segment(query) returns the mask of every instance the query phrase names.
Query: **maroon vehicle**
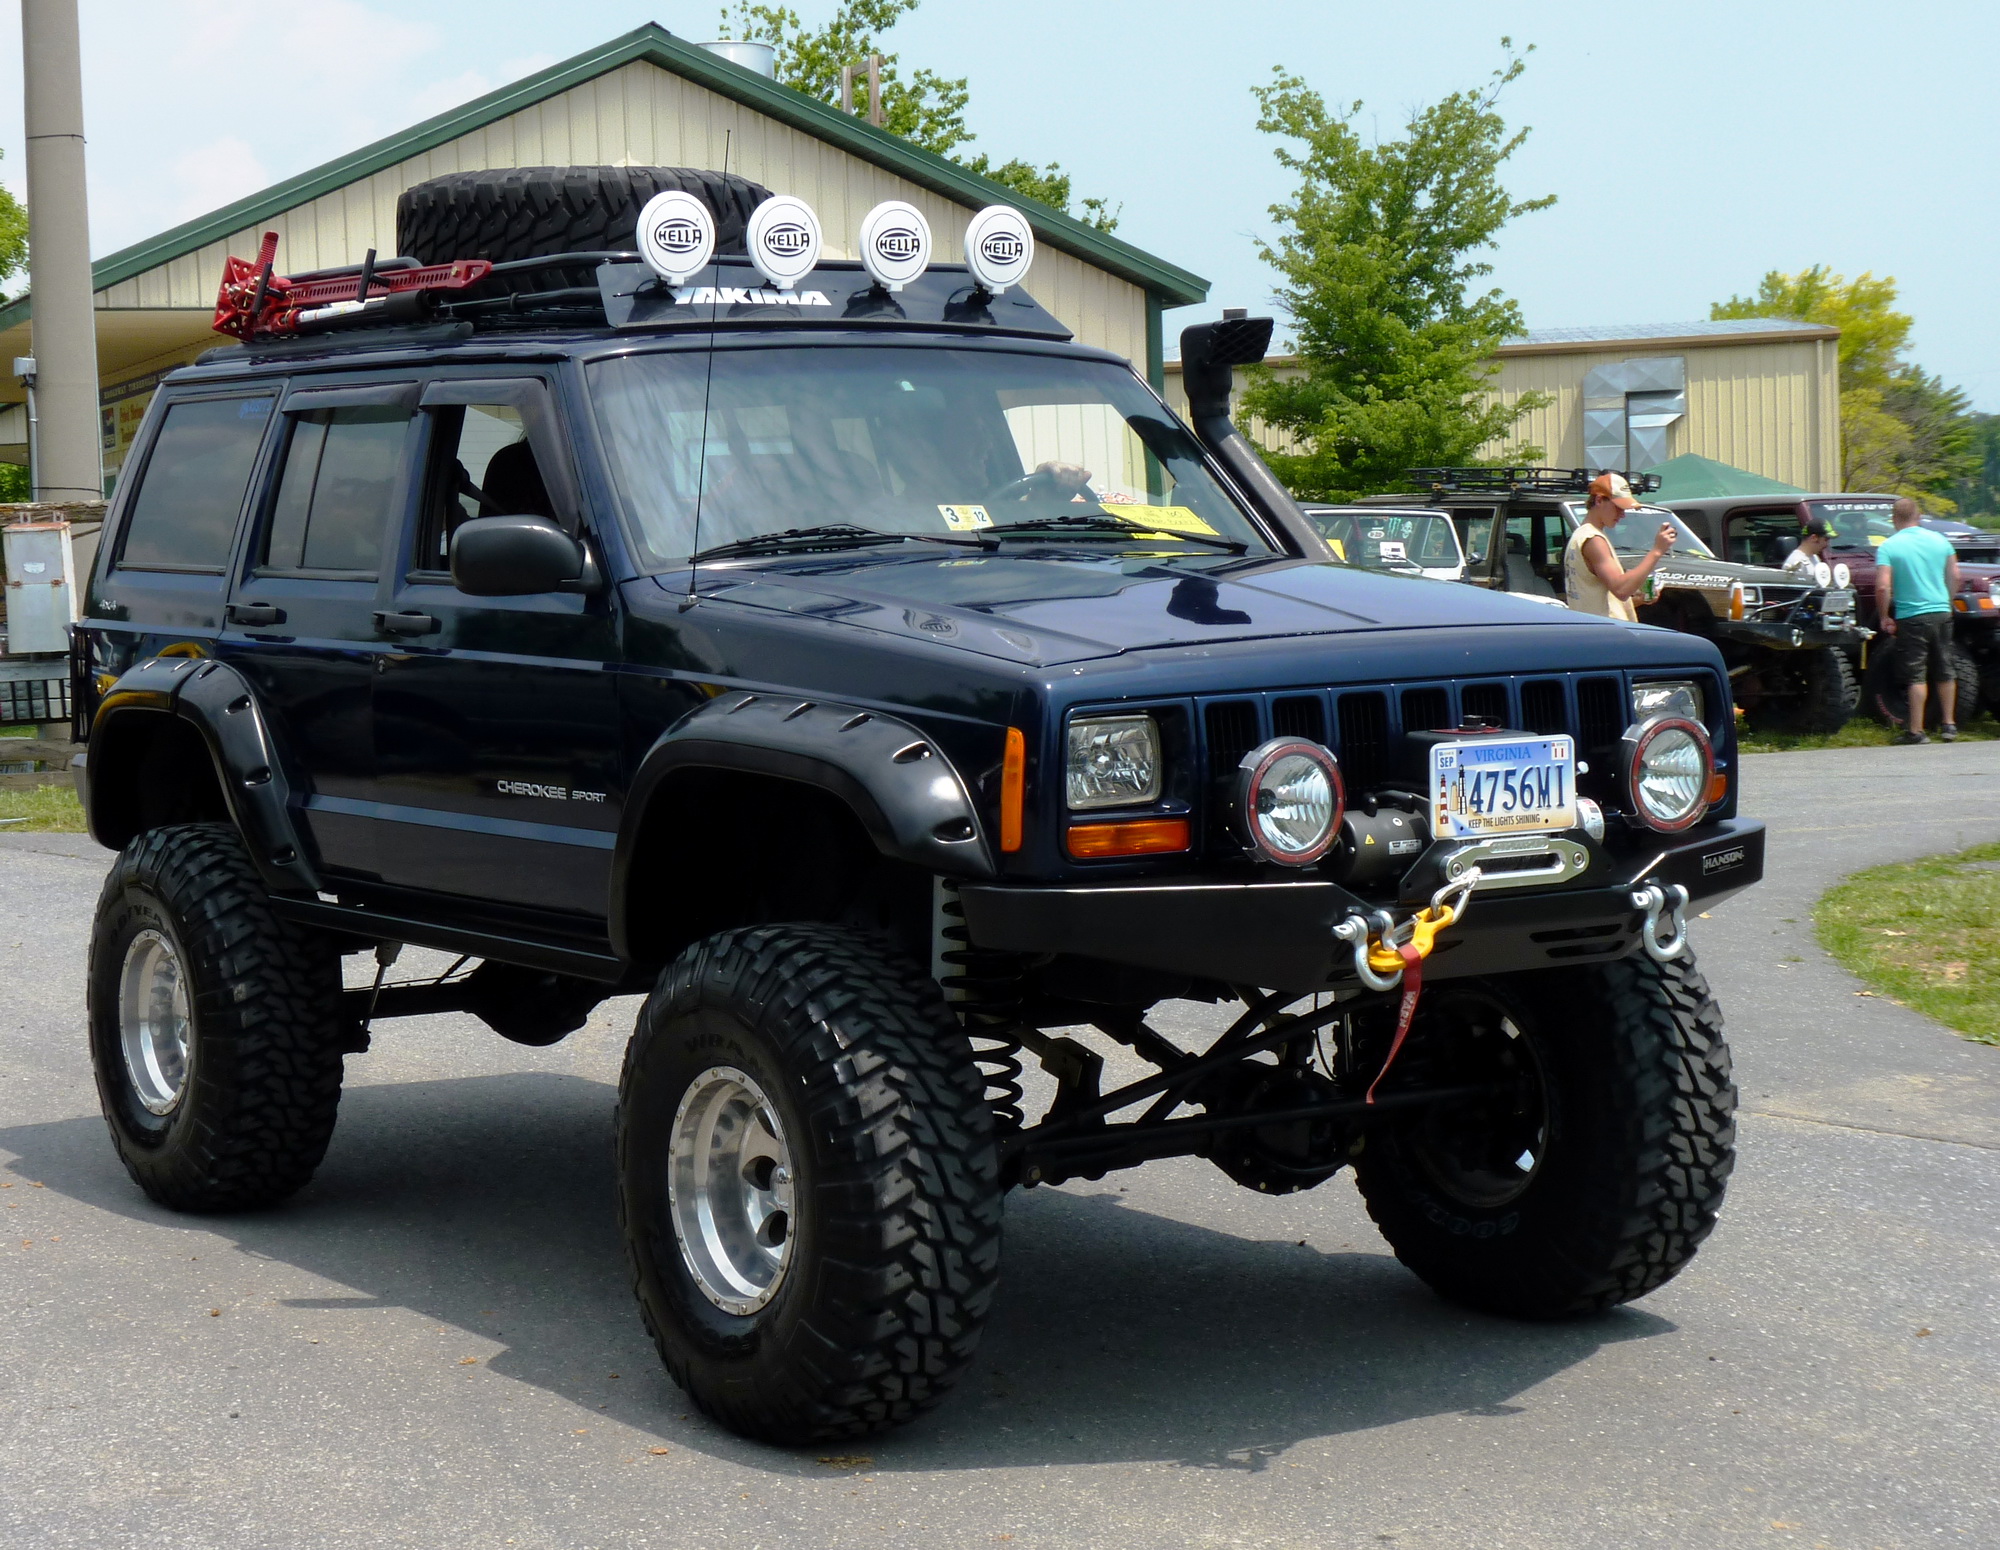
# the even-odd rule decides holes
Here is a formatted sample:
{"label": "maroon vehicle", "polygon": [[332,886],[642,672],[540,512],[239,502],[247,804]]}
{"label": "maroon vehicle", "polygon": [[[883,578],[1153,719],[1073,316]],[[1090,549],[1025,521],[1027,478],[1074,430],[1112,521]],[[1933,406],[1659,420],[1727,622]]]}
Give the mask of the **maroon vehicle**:
{"label": "maroon vehicle", "polygon": [[[1857,594],[1858,622],[1868,631],[1879,631],[1875,585],[1875,550],[1893,531],[1893,495],[1850,492],[1811,494],[1796,497],[1758,496],[1713,497],[1665,502],[1721,556],[1740,563],[1779,566],[1798,543],[1807,521],[1823,521],[1832,536],[1825,563],[1848,569]],[[2000,711],[2000,555],[2000,534],[1923,519],[1953,543],[1960,564],[1960,590],[1954,598],[1953,670],[1959,686],[1960,720],[1968,720],[1981,709]],[[1864,706],[1881,719],[1900,726],[1907,717],[1907,695],[1890,670],[1890,656],[1880,635],[1859,647]],[[1932,696],[1927,717],[1934,726],[1941,716],[1937,697]]]}

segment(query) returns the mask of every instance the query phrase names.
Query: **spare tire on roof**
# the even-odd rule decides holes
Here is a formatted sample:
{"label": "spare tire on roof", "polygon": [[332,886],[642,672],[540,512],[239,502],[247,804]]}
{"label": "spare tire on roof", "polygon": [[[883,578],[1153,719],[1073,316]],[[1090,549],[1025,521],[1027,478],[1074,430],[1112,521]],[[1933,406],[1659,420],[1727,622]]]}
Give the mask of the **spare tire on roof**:
{"label": "spare tire on roof", "polygon": [[739,176],[688,168],[587,166],[496,169],[450,174],[412,186],[400,195],[397,208],[397,252],[430,263],[479,258],[499,263],[566,253],[635,250],[637,217],[646,202],[657,192],[676,188],[703,198],[715,215],[718,252],[743,254],[746,224],[753,209],[771,196],[769,189]]}

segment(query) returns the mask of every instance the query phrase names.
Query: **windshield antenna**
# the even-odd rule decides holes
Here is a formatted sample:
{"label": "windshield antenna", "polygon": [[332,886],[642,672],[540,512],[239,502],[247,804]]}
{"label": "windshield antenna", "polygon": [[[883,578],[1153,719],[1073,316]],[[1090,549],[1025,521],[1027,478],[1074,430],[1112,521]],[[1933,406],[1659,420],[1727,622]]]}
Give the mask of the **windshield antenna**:
{"label": "windshield antenna", "polygon": [[[697,591],[700,518],[705,491],[707,447],[715,349],[715,328],[719,313],[721,287],[711,285],[710,339],[706,355],[704,394],[697,472],[697,486],[690,548],[688,590],[679,610],[685,612],[697,604]],[[732,131],[725,130],[725,143],[721,172],[726,186]],[[719,280],[719,266],[711,277]]]}

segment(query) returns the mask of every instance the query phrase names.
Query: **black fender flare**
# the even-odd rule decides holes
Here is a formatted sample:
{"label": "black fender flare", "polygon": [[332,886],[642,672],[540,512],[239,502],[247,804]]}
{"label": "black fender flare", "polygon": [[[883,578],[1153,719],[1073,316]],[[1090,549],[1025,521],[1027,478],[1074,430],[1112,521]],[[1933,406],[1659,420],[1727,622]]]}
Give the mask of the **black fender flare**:
{"label": "black fender flare", "polygon": [[[291,813],[291,789],[281,756],[249,682],[227,663],[200,657],[154,657],[134,665],[103,693],[91,729],[91,743],[102,748],[116,719],[132,714],[169,714],[192,724],[208,747],[229,812],[261,877],[274,893],[316,893],[321,886]],[[91,832],[103,843],[118,849],[133,836],[108,830],[97,809],[105,772],[99,769],[86,799]]]}
{"label": "black fender flare", "polygon": [[627,793],[614,865],[611,906],[613,942],[623,951],[630,864],[656,790],[675,772],[690,768],[731,769],[792,780],[827,791],[853,811],[881,853],[936,874],[975,880],[995,876],[994,857],[968,783],[933,739],[905,721],[851,704],[787,695],[735,692],[711,700],[669,728],[648,750]]}

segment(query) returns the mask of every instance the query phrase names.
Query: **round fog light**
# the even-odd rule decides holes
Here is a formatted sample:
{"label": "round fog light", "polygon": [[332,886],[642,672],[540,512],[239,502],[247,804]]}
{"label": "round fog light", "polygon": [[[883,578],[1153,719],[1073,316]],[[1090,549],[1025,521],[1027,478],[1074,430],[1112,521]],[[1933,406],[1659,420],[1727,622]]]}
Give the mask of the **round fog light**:
{"label": "round fog light", "polygon": [[1707,732],[1699,723],[1682,717],[1659,716],[1627,729],[1621,747],[1625,789],[1632,813],[1651,828],[1675,833],[1696,823],[1706,810],[1713,758]]}
{"label": "round fog light", "polygon": [[1344,790],[1335,756],[1321,744],[1304,739],[1280,738],[1266,742],[1245,756],[1238,767],[1236,806],[1243,830],[1251,846],[1267,859],[1289,866],[1308,866],[1323,858],[1337,836],[1344,810]]}

